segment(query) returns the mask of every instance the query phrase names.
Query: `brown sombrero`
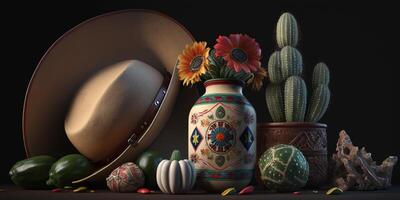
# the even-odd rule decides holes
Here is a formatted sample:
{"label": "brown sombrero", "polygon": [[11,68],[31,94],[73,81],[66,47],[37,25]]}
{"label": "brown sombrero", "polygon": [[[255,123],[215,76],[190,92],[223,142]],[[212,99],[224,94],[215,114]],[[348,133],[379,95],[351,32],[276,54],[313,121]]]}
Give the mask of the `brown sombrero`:
{"label": "brown sombrero", "polygon": [[[30,81],[25,98],[23,114],[23,128],[24,144],[27,156],[44,155],[52,155],[58,157],[79,151],[97,164],[98,169],[91,175],[75,182],[88,181],[92,182],[104,179],[113,169],[125,162],[132,160],[152,143],[167,122],[173,109],[179,88],[179,82],[175,65],[177,57],[186,45],[195,41],[188,31],[173,19],[157,12],[146,10],[123,10],[109,13],[89,19],[73,28],[58,39],[49,49],[40,61]],[[119,120],[110,122],[103,118],[109,126],[117,123],[121,132],[126,132],[118,139],[120,144],[118,150],[114,147],[103,155],[99,155],[99,150],[87,151],[90,146],[98,144],[101,139],[107,140],[111,138],[105,134],[106,130],[98,134],[103,129],[95,129],[96,125],[87,125],[84,120],[88,121],[99,116],[99,107],[93,108],[86,117],[80,118],[81,101],[94,102],[101,100],[106,105],[113,100],[112,95],[98,96],[88,100],[84,97],[86,89],[91,90],[91,85],[96,85],[96,78],[103,76],[109,76],[108,72],[115,75],[105,83],[103,87],[117,87],[121,84],[129,85],[129,80],[135,80],[142,76],[142,81],[153,86],[141,88],[139,82],[132,88],[127,86],[122,94],[130,94],[128,101],[123,96],[124,106],[119,105],[118,112],[111,113],[123,117],[124,126],[119,124]],[[127,101],[142,107],[138,112],[131,112],[136,106],[126,105]],[[134,98],[135,92],[144,97],[139,101]],[[129,126],[125,126],[129,120],[133,121]],[[171,120],[167,123],[182,123]],[[116,76],[113,68],[119,70]],[[188,94],[194,99],[195,93]],[[122,74],[125,81],[117,82],[122,79]],[[101,147],[106,148],[104,141]],[[88,138],[88,131],[92,131]]]}

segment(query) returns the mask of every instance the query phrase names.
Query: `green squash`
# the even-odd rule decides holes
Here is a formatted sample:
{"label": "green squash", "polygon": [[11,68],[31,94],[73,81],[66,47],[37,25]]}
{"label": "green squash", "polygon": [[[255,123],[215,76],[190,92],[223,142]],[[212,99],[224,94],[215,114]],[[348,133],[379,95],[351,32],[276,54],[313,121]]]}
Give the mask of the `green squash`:
{"label": "green squash", "polygon": [[305,186],[308,180],[309,170],[309,166],[307,161],[301,151],[295,147],[291,145],[280,144],[272,147],[263,153],[259,160],[259,167],[261,174],[261,179],[266,187],[270,190],[283,192],[288,191],[294,191],[299,189]]}
{"label": "green squash", "polygon": [[14,184],[21,187],[29,189],[41,189],[46,188],[46,181],[49,176],[49,170],[56,159],[53,157],[45,155],[36,156],[23,160],[19,161],[13,165],[9,172],[10,177]]}
{"label": "green squash", "polygon": [[93,167],[89,160],[85,157],[79,154],[71,154],[63,157],[53,164],[49,172],[49,178],[47,182],[47,186],[55,186],[59,188],[72,185],[72,181],[78,180],[87,176],[92,172]]}
{"label": "green squash", "polygon": [[163,160],[163,158],[159,153],[159,152],[152,150],[148,150],[141,154],[136,161],[136,164],[141,168],[144,173],[145,177],[145,184],[144,186],[150,189],[158,189],[156,178],[156,173],[158,164]]}

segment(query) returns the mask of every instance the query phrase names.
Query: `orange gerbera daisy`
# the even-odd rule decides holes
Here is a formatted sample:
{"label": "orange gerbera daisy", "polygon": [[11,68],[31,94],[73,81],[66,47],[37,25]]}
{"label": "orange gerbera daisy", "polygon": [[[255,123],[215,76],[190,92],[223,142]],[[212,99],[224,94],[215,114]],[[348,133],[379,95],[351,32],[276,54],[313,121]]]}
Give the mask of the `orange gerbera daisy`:
{"label": "orange gerbera daisy", "polygon": [[253,78],[250,81],[249,79],[249,83],[251,83],[252,89],[256,90],[260,90],[263,84],[263,79],[267,76],[267,72],[264,67],[259,67],[259,69],[254,74]]}
{"label": "orange gerbera daisy", "polygon": [[239,34],[232,34],[228,37],[224,36],[219,36],[217,40],[217,44],[213,47],[216,49],[216,56],[222,56],[227,63],[227,66],[233,69],[237,72],[239,72],[242,70],[248,73],[252,71],[254,72],[258,70],[261,64],[260,62],[261,56],[261,50],[258,43],[252,38],[247,35]]}
{"label": "orange gerbera daisy", "polygon": [[199,81],[202,74],[206,73],[207,69],[208,61],[209,48],[206,47],[207,43],[205,42],[195,42],[191,45],[186,45],[186,46],[182,53],[178,58],[178,67],[177,65],[178,70],[179,80],[183,80],[183,84],[186,85],[193,84]]}

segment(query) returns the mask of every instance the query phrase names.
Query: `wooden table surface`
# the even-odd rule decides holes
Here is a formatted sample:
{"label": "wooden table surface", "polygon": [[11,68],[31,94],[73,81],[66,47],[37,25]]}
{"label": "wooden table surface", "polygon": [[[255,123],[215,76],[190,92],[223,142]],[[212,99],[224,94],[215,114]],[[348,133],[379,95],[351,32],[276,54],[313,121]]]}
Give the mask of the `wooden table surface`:
{"label": "wooden table surface", "polygon": [[182,199],[199,200],[228,199],[265,200],[284,200],[307,199],[319,200],[320,199],[339,199],[358,200],[356,199],[365,200],[400,200],[400,186],[394,186],[388,190],[370,191],[348,191],[338,195],[325,195],[325,190],[320,190],[318,194],[315,194],[309,190],[301,191],[301,195],[295,195],[291,193],[272,193],[257,189],[253,194],[247,195],[233,195],[224,197],[218,194],[208,194],[201,191],[183,195],[173,195],[163,194],[159,192],[144,195],[136,193],[114,193],[104,189],[98,189],[93,193],[88,192],[84,193],[74,193],[71,191],[65,191],[57,193],[47,190],[24,190],[14,186],[9,186],[0,186],[0,200],[29,199],[29,200],[36,199],[79,200],[104,200],[108,199],[113,200],[127,199],[125,200],[146,199],[171,199],[178,200]]}

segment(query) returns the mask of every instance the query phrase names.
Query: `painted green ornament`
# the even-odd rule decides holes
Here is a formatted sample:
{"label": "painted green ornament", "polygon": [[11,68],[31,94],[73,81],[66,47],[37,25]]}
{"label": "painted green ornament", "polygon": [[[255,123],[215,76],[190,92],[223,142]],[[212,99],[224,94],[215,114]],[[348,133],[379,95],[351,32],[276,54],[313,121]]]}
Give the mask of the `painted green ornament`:
{"label": "painted green ornament", "polygon": [[216,117],[220,119],[224,117],[225,115],[225,109],[221,106],[219,106],[216,111]]}
{"label": "painted green ornament", "polygon": [[219,167],[223,166],[223,165],[225,162],[225,157],[223,156],[216,156],[215,161],[215,162]]}
{"label": "painted green ornament", "polygon": [[261,179],[266,187],[270,190],[283,192],[290,191],[295,191],[305,186],[308,180],[309,170],[309,166],[307,161],[301,151],[295,147],[291,145],[280,144],[272,147],[263,153],[259,160],[259,166],[261,174]]}

